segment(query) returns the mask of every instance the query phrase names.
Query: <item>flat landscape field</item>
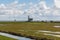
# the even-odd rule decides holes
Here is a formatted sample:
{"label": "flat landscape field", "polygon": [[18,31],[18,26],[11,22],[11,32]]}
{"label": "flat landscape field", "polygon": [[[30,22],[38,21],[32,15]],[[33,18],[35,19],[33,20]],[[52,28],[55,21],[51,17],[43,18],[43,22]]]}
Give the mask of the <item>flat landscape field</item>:
{"label": "flat landscape field", "polygon": [[3,36],[0,35],[0,40],[16,40],[14,39]]}
{"label": "flat landscape field", "polygon": [[32,36],[44,38],[45,37],[46,38],[50,38],[56,40],[60,40],[60,35],[59,37],[60,33],[60,27],[54,27],[56,26],[60,26],[60,23],[55,23],[47,22],[43,23],[45,22],[0,22],[0,30],[5,31],[13,32],[27,36]]}

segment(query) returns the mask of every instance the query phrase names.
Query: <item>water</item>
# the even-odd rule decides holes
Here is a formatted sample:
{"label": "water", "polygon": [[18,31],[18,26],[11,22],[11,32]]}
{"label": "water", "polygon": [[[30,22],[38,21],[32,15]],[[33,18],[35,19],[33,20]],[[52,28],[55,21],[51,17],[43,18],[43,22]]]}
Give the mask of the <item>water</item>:
{"label": "water", "polygon": [[12,38],[20,40],[32,40],[32,39],[24,37],[17,36],[6,33],[4,33],[0,32],[0,35]]}
{"label": "water", "polygon": [[52,36],[57,37],[59,37],[60,39],[60,35],[53,34],[49,34],[45,33],[44,35]]}
{"label": "water", "polygon": [[55,26],[53,27],[60,28],[60,26]]}
{"label": "water", "polygon": [[[17,36],[6,33],[4,33],[0,32],[0,35],[8,37],[19,40],[32,40],[32,39],[24,37]],[[40,30],[36,33],[43,32],[43,35],[47,35],[51,36],[58,37],[60,38],[60,32],[56,32],[50,31]]]}
{"label": "water", "polygon": [[60,31],[54,32],[55,31],[50,31],[40,30],[37,32],[36,33],[42,32],[44,36],[45,35],[51,36],[58,37],[60,38]]}

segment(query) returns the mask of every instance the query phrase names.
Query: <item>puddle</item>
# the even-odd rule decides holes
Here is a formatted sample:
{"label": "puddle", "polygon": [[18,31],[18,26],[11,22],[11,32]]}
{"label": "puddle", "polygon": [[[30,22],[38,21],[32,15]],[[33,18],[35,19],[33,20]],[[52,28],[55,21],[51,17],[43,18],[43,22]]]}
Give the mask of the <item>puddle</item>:
{"label": "puddle", "polygon": [[53,27],[60,28],[60,26],[55,26]]}
{"label": "puddle", "polygon": [[60,32],[59,32],[47,31],[46,31],[41,30],[36,33],[40,33],[38,32],[48,33],[59,34],[60,34]]}
{"label": "puddle", "polygon": [[44,35],[52,36],[56,37],[60,37],[60,35],[48,34],[45,33]]}
{"label": "puddle", "polygon": [[43,35],[53,36],[56,37],[60,37],[60,32],[59,32],[47,31],[40,30],[39,32],[38,30],[38,33],[41,32],[43,33]]}

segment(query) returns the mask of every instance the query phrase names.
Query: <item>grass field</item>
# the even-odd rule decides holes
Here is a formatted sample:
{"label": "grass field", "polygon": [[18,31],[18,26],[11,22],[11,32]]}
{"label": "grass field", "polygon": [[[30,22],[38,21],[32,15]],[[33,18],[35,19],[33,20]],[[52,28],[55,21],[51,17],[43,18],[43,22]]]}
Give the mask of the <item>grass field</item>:
{"label": "grass field", "polygon": [[[24,34],[28,36],[30,35],[38,37],[42,37],[51,38],[56,40],[60,40],[60,38],[58,37],[50,36],[46,35],[45,36],[43,32],[39,32],[37,31],[44,30],[56,32],[60,32],[60,28],[56,28],[53,26],[58,26],[56,25],[60,26],[60,23],[49,23],[37,22],[0,22],[0,30],[8,31],[17,33],[21,33],[23,35]],[[58,35],[58,34],[57,33],[57,35]],[[59,33],[59,35],[60,35],[60,34]]]}
{"label": "grass field", "polygon": [[0,35],[0,40],[16,40],[14,39],[3,36]]}

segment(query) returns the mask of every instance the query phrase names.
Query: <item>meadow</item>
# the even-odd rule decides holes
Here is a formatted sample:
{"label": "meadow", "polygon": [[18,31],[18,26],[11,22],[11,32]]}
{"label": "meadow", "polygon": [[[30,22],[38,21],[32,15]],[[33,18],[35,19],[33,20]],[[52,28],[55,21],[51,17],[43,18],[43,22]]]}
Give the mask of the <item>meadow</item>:
{"label": "meadow", "polygon": [[0,35],[0,40],[17,40],[15,39],[3,36]]}
{"label": "meadow", "polygon": [[[56,32],[60,32],[60,28],[53,27],[56,26],[60,26],[60,23],[56,23],[52,22],[53,23],[49,22],[0,22],[0,30],[4,31],[17,33],[25,36],[33,36],[41,38],[45,38],[57,40],[60,40],[60,37],[53,36],[47,35],[43,35],[46,34],[53,34],[60,35],[60,34],[55,33],[51,33],[47,32],[48,33],[44,32],[39,32],[43,30],[44,31],[49,31]],[[2,36],[2,38],[3,38],[3,37]]]}

